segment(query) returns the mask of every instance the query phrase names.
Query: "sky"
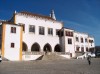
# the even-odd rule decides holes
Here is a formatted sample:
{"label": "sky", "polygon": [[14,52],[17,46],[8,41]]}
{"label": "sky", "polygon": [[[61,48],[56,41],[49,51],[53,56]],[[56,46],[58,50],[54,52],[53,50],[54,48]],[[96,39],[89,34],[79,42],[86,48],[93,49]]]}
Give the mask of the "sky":
{"label": "sky", "polygon": [[100,44],[100,0],[0,0],[0,19],[3,20],[9,20],[12,16],[15,10],[18,12],[25,11],[31,12],[33,13],[45,15],[49,16],[50,13],[52,9],[55,11],[56,19],[60,21],[64,22],[64,27],[70,28],[75,30],[76,31],[87,33],[95,38],[95,42],[96,46],[99,46]]}

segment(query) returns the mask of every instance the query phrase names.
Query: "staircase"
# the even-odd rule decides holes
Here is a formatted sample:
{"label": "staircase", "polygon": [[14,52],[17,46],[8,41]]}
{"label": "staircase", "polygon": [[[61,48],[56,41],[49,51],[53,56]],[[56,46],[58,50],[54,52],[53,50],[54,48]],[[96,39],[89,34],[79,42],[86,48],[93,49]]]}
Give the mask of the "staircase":
{"label": "staircase", "polygon": [[2,61],[9,61],[9,60],[3,57],[2,56]]}
{"label": "staircase", "polygon": [[65,58],[60,56],[54,53],[49,53],[51,54],[47,54],[43,56],[41,60],[63,60],[67,58]]}

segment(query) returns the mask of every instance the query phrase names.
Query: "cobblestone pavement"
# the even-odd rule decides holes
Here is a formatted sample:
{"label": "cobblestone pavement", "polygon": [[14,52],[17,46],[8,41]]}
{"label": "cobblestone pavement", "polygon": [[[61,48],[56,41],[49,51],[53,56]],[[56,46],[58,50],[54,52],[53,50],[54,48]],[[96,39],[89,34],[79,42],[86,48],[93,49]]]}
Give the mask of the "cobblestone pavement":
{"label": "cobblestone pavement", "polygon": [[1,63],[0,64],[0,74],[100,74],[100,58],[95,58],[91,60],[92,62],[93,63],[89,66],[87,61],[86,59],[82,60],[80,59],[76,60],[78,59],[64,60],[55,60],[49,61],[51,60],[47,61],[49,60],[44,61],[46,60],[36,61],[28,61],[16,62],[4,61]]}

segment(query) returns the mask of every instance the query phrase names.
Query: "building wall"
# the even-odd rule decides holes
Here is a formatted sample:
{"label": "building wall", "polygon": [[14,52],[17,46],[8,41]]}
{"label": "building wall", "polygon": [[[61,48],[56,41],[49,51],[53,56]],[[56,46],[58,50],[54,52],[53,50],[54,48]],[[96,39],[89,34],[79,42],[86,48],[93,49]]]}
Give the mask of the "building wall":
{"label": "building wall", "polygon": [[[76,52],[76,47],[79,46],[79,51],[81,51],[81,47],[84,47],[84,52],[86,52],[86,48],[90,49],[89,48],[88,41],[88,34],[76,32],[74,32],[75,45],[75,50]],[[76,41],[76,37],[78,37],[79,41]],[[81,38],[83,38],[83,43],[81,42]],[[87,42],[84,40],[87,39]]]}
{"label": "building wall", "polygon": [[[21,28],[20,26],[12,25],[8,24],[3,24],[3,27],[5,25],[5,31],[4,35],[5,33],[4,37],[5,35],[4,39],[4,43],[2,44],[4,47],[5,48],[1,50],[5,52],[3,53],[5,58],[6,58],[13,61],[20,60],[20,48],[21,42],[20,41],[20,37],[21,33],[20,35],[21,30],[20,32]],[[16,33],[11,33],[11,27],[16,27]],[[11,43],[14,43],[14,48],[11,47]]]}
{"label": "building wall", "polygon": [[[50,44],[52,48],[52,53],[54,50],[55,45],[59,44],[60,42],[59,43],[59,38],[56,34],[56,29],[61,29],[63,25],[61,25],[63,24],[55,21],[54,21],[46,19],[34,17],[20,14],[17,14],[16,17],[16,24],[22,23],[25,24],[25,32],[23,34],[23,42],[25,42],[26,43],[28,47],[28,51],[31,51],[31,48],[34,43],[38,43],[40,45],[41,51],[42,53],[44,45],[48,43]],[[39,26],[43,26],[45,29],[45,35],[39,35]],[[35,31],[36,29],[35,33],[30,33],[29,30],[29,25],[35,25]],[[48,28],[53,28],[53,37],[52,35],[48,35]]]}
{"label": "building wall", "polygon": [[88,40],[90,40],[94,41],[92,42],[89,41],[89,48],[94,48],[95,46],[95,42],[94,38],[89,36]]}
{"label": "building wall", "polygon": [[[68,32],[72,32],[73,35],[73,33],[74,31],[70,29],[66,29],[65,27],[64,31],[65,43],[65,52],[67,52],[71,53],[71,57],[74,57],[75,56],[74,43],[74,36],[73,38],[74,35],[71,36],[70,34],[68,35],[66,35],[66,30]],[[71,44],[68,43],[68,39],[71,39]]]}

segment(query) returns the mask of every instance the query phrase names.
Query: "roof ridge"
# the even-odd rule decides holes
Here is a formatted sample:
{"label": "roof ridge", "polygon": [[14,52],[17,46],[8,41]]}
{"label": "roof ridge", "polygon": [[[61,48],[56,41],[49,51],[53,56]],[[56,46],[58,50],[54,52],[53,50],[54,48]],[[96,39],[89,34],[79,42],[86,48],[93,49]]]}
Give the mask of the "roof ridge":
{"label": "roof ridge", "polygon": [[20,13],[29,15],[34,16],[40,17],[48,19],[54,20],[54,19],[48,16],[40,14],[33,13],[25,11],[21,11],[23,12],[18,12]]}

